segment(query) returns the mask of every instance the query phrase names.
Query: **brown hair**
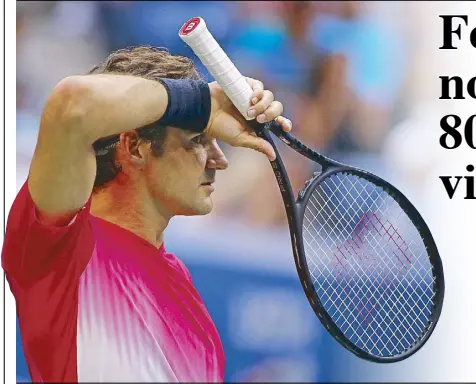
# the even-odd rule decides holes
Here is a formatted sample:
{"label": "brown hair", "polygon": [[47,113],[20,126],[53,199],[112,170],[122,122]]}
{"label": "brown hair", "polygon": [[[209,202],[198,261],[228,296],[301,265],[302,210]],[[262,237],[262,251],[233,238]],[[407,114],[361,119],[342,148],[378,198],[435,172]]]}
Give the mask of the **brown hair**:
{"label": "brown hair", "polygon": [[[111,53],[107,59],[90,70],[87,74],[124,74],[141,77],[152,80],[156,80],[160,78],[183,79],[202,79],[191,60],[186,57],[173,55],[165,48],[146,46],[138,46],[118,50]],[[97,140],[93,145],[96,155],[97,169],[94,190],[96,191],[114,178],[122,169],[115,161],[116,153],[115,148],[120,135],[115,135],[110,137]],[[166,127],[156,123],[137,129],[138,136],[144,140],[150,141],[152,153],[156,156],[161,156],[163,152],[163,144],[166,133]]]}

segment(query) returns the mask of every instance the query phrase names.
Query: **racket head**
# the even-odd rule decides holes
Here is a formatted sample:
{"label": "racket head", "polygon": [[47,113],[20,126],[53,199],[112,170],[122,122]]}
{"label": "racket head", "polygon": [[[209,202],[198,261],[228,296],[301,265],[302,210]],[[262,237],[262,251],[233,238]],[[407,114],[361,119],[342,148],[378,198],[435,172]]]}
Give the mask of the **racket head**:
{"label": "racket head", "polygon": [[[360,358],[379,363],[397,362],[407,358],[419,350],[430,337],[440,317],[444,296],[444,276],[442,263],[435,242],[427,225],[415,207],[399,190],[384,180],[366,171],[346,166],[332,166],[319,173],[315,173],[298,195],[296,206],[296,235],[293,240],[297,270],[309,303],[324,326],[339,343]],[[382,212],[383,204],[395,212]],[[322,201],[320,206],[315,200],[319,195]],[[373,245],[380,247],[378,255]],[[309,242],[318,239],[315,246]],[[364,199],[374,202],[365,204]],[[317,262],[322,262],[319,270]],[[316,232],[315,237],[309,228]],[[397,281],[399,290],[391,291],[397,287]]]}

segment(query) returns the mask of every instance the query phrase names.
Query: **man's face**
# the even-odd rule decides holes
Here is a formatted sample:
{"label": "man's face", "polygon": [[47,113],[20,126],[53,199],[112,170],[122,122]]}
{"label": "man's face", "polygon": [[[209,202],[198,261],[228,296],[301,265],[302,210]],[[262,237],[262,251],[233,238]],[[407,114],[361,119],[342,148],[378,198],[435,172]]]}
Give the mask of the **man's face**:
{"label": "man's face", "polygon": [[151,156],[146,168],[146,183],[152,198],[161,209],[165,209],[169,215],[204,215],[210,213],[213,205],[211,195],[214,189],[212,184],[215,180],[216,170],[225,170],[228,166],[227,159],[219,147],[215,139],[212,139],[206,135],[169,127],[164,143],[164,150],[162,155],[158,157]]}

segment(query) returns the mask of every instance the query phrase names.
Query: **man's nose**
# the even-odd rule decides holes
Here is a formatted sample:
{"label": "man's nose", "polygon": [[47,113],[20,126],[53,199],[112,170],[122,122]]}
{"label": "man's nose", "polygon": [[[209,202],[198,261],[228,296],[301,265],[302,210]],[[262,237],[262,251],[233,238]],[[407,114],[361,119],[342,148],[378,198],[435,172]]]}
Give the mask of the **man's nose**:
{"label": "man's nose", "polygon": [[210,146],[209,153],[207,161],[207,167],[222,170],[224,170],[228,168],[228,161],[225,155],[219,146],[216,140],[213,140],[213,141]]}

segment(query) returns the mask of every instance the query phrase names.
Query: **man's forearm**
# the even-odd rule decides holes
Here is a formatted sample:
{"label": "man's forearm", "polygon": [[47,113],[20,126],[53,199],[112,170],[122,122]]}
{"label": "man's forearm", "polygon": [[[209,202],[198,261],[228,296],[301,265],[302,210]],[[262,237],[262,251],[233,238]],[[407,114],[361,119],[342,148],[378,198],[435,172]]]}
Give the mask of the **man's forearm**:
{"label": "man's forearm", "polygon": [[76,110],[82,121],[81,125],[84,130],[88,141],[92,143],[100,138],[120,133],[150,124],[160,119],[166,111],[168,100],[167,90],[160,82],[132,76],[116,75],[110,74],[104,75],[73,76],[65,79],[58,85],[66,93],[70,95],[70,107]]}

